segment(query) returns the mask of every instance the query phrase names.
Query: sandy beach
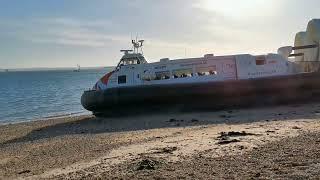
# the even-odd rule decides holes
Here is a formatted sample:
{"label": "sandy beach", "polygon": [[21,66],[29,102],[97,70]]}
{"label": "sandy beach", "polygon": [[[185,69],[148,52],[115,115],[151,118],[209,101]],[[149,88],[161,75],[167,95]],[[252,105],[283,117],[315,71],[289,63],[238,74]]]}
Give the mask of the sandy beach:
{"label": "sandy beach", "polygon": [[217,178],[240,179],[295,179],[320,178],[320,109],[320,103],[309,103],[284,106],[238,109],[210,112],[199,112],[137,115],[128,117],[97,118],[93,116],[87,116],[69,117],[5,125],[0,126],[0,179],[78,179],[82,178],[89,179],[182,179],[208,179]]}

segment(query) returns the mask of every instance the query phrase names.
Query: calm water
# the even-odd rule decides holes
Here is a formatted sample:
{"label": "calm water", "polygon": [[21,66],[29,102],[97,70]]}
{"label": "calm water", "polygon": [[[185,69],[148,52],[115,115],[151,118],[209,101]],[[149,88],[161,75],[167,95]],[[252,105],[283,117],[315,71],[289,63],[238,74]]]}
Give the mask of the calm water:
{"label": "calm water", "polygon": [[5,123],[24,121],[55,116],[82,114],[90,113],[81,107],[80,99],[82,92],[87,89],[91,88],[100,77],[107,72],[111,70],[106,68],[105,69],[87,70],[83,70],[80,72],[74,72],[71,70],[43,71],[17,72],[0,73],[0,124]]}

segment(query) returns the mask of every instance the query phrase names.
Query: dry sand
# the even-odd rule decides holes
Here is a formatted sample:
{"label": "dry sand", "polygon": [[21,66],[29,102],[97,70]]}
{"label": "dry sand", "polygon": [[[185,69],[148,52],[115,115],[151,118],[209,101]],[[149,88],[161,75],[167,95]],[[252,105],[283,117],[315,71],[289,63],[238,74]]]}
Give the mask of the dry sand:
{"label": "dry sand", "polygon": [[191,179],[208,179],[217,178],[240,179],[258,178],[265,179],[291,179],[320,178],[320,155],[318,151],[320,147],[320,103],[283,106],[211,112],[180,113],[140,115],[128,117],[96,118],[92,116],[88,116],[54,119],[0,126],[0,179],[40,179],[44,178],[63,179],[77,179],[81,178],[90,179],[100,178],[105,179],[117,178],[128,179],[170,179],[174,178]]}

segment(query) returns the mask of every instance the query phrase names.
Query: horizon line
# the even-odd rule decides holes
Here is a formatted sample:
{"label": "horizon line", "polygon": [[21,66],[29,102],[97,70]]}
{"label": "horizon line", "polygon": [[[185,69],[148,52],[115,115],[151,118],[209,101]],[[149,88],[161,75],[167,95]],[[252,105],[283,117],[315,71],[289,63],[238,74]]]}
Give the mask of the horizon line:
{"label": "horizon line", "polygon": [[[72,70],[77,68],[75,67],[28,67],[24,68],[0,68],[0,72],[8,70],[9,71],[31,71],[35,70],[33,71],[42,70]],[[115,66],[84,66],[86,67],[81,67],[81,69],[90,69],[107,68],[111,68]]]}

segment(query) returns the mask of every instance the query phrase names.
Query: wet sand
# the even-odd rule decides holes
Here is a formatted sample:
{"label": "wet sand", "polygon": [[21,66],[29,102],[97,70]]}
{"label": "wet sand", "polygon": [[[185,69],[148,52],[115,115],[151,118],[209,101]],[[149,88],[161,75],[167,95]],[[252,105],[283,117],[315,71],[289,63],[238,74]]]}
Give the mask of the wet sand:
{"label": "wet sand", "polygon": [[244,109],[210,112],[152,114],[123,117],[98,118],[91,116],[85,116],[64,118],[5,125],[0,126],[0,179],[14,179],[18,178],[35,179],[64,179],[68,178],[75,179],[83,178],[90,179],[102,178],[143,179],[169,179],[173,178],[194,179],[210,179],[215,178],[242,179],[257,178],[278,179],[320,178],[320,118],[320,103],[311,103],[272,107]]}

